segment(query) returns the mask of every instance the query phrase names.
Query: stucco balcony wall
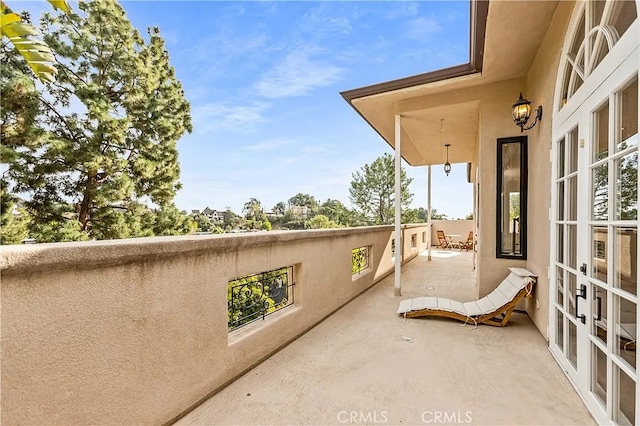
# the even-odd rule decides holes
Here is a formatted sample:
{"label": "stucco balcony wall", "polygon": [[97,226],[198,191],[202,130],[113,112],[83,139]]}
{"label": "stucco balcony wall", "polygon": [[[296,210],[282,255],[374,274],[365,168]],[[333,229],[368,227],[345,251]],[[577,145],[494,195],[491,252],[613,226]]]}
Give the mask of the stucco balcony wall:
{"label": "stucco balcony wall", "polygon": [[[0,248],[1,288],[2,424],[162,424],[170,421],[227,384],[293,340],[393,271],[391,248],[393,226],[212,236],[163,237],[79,243],[40,244]],[[228,334],[227,326],[227,282],[233,278],[283,267],[294,266],[295,304],[252,324]],[[403,258],[405,262],[426,248],[422,235],[427,226],[410,225],[403,228]],[[351,249],[371,245],[370,267],[355,278],[351,273]]]}

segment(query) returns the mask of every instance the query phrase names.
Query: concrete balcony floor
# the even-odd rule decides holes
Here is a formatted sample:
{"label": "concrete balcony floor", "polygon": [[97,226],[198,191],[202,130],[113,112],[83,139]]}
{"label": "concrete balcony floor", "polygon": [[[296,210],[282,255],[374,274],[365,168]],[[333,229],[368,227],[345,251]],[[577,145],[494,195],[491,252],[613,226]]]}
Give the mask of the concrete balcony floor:
{"label": "concrete balcony floor", "polygon": [[549,352],[545,341],[526,314],[515,312],[506,328],[467,325],[448,319],[404,319],[395,313],[400,299],[428,295],[456,298],[461,301],[474,300],[476,293],[471,253],[434,250],[431,262],[427,261],[426,251],[403,267],[403,298],[394,297],[392,274],[305,334],[187,414],[177,424],[342,424],[351,423],[411,425],[432,423],[513,424],[595,424],[593,419]]}

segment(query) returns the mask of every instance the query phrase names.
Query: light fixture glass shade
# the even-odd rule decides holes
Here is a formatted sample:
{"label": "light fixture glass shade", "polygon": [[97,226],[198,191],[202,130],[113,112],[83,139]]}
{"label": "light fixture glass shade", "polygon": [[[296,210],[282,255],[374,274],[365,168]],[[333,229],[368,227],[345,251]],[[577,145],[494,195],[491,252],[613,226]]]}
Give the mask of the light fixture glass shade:
{"label": "light fixture glass shade", "polygon": [[444,170],[447,176],[448,176],[451,170],[451,164],[449,163],[448,156],[449,146],[452,144],[445,144],[446,150],[447,151],[446,158],[446,162],[444,165]]}
{"label": "light fixture glass shade", "polygon": [[523,97],[522,92],[520,92],[519,99],[513,104],[512,109],[512,114],[514,122],[519,126],[522,127],[526,124],[530,117],[531,113],[531,102]]}

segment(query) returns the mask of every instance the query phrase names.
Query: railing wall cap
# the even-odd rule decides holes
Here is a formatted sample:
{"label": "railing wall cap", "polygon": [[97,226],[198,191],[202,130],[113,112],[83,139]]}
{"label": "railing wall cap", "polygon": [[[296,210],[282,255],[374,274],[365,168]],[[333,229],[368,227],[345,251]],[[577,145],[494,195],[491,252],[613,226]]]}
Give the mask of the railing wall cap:
{"label": "railing wall cap", "polygon": [[[316,239],[337,238],[360,234],[393,231],[393,225],[384,225],[350,228],[321,229],[292,231],[277,231],[231,234],[174,236],[166,237],[153,237],[77,242],[32,244],[0,246],[0,270],[3,275],[65,269],[71,267],[84,269],[130,263],[146,259],[156,260],[181,255],[220,251],[231,251],[243,248],[253,248],[258,246]],[[410,228],[423,225],[402,225]]]}

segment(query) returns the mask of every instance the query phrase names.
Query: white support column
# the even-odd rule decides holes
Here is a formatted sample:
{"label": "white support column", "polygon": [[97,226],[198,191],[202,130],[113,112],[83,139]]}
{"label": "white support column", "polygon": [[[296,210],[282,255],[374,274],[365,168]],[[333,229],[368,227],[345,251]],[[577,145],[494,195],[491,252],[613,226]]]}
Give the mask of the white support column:
{"label": "white support column", "polygon": [[432,208],[431,205],[431,194],[432,182],[431,165],[428,165],[428,193],[427,216],[427,224],[428,234],[427,238],[428,250],[428,261],[431,261],[431,247],[432,243],[431,238],[432,233],[431,212]]}
{"label": "white support column", "polygon": [[401,115],[395,115],[395,250],[394,291],[394,296],[401,296],[401,276],[402,254],[403,245],[401,231]]}

